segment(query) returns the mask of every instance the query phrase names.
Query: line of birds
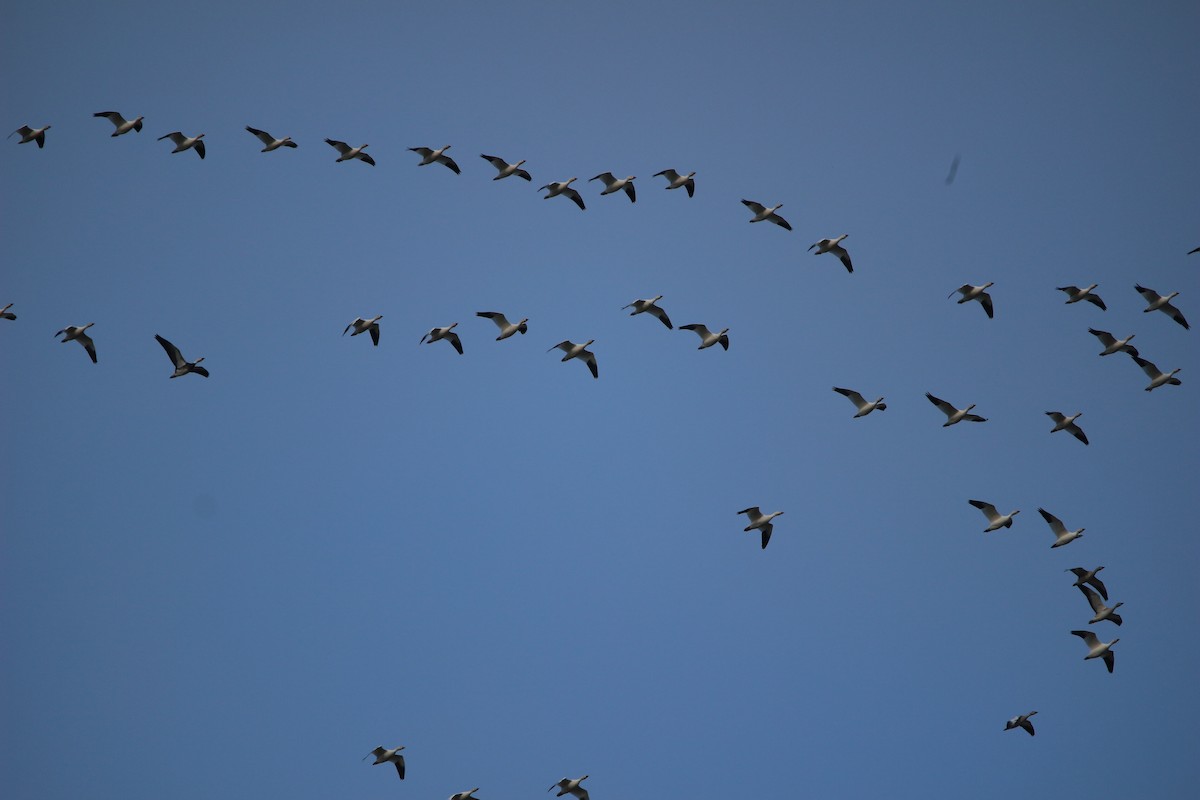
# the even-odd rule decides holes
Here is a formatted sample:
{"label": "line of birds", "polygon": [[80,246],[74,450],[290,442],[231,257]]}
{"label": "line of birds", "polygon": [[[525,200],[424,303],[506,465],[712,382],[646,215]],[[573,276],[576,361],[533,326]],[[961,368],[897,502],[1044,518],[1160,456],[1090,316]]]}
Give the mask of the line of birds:
{"label": "line of birds", "polygon": [[[406,772],[405,757],[400,753],[406,748],[402,745],[394,748],[375,747],[364,759],[375,756],[372,766],[390,762],[395,766],[400,780],[404,780]],[[589,791],[581,786],[582,782],[590,776],[584,775],[573,779],[565,777],[554,783],[548,788],[547,792],[559,788],[556,797],[561,797],[567,794],[572,794],[578,800],[589,800]],[[472,795],[479,790],[479,786],[469,790],[452,794],[447,800],[480,800]]]}

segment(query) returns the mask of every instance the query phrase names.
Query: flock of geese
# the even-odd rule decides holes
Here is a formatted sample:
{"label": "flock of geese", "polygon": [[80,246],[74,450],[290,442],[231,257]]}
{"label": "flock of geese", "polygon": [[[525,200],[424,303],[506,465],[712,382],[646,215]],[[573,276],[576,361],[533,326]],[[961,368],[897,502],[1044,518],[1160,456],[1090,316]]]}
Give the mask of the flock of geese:
{"label": "flock of geese", "polygon": [[[1106,622],[1121,626],[1120,602],[1108,607],[1108,589],[1097,576],[1104,566],[1093,568],[1071,567],[1078,588],[1094,613],[1088,625]],[[1103,346],[1100,357],[1126,352],[1150,379],[1146,392],[1167,385],[1181,385],[1176,369],[1164,373],[1132,346],[1133,333],[1120,340],[1107,331],[1088,328]],[[1135,289],[1146,301],[1145,313],[1160,311],[1185,329],[1190,325],[1172,301],[1179,293],[1162,294],[1136,283]],[[210,377],[200,358],[189,362],[175,345],[158,334],[154,335],[174,367],[170,379],[192,374]],[[1115,669],[1113,647],[1120,639],[1102,642],[1091,630],[1071,630],[1088,648],[1083,660],[1102,659],[1110,673]],[[963,422],[985,423],[988,419],[972,412],[975,403],[961,408],[928,392],[925,396],[945,417],[944,428]],[[546,350],[562,350],[562,362],[577,360],[586,364],[594,379],[599,377],[596,355],[589,348],[595,340],[580,343],[564,340]],[[747,517],[745,532],[760,531],[762,549],[766,549],[774,529],[774,520],[786,512],[763,513],[758,505],[736,512]],[[948,296],[960,295],[958,304],[978,302],[989,319],[994,318],[993,298],[988,291],[995,283],[987,282],[980,285],[964,284]],[[601,196],[623,192],[631,203],[636,203],[635,175],[618,178],[613,172],[603,172],[588,180],[602,182]],[[982,512],[987,521],[984,533],[1012,527],[1019,508],[1003,514],[991,503],[973,498],[967,502]],[[528,332],[528,317],[514,322],[498,311],[479,311],[476,316],[490,321],[498,328],[497,342]],[[95,323],[65,327],[55,333],[63,342],[78,341],[94,364],[98,362],[95,342],[88,332]],[[630,315],[650,314],[669,330],[676,329],[657,296],[632,301],[620,310],[631,309]],[[1060,519],[1043,508],[1037,509],[1054,537],[1052,548],[1062,547],[1083,536],[1084,528],[1070,531]],[[421,158],[417,166],[439,164],[459,175],[462,170],[445,147],[408,147]],[[817,255],[833,253],[851,274],[855,268],[843,243],[848,234],[816,241],[807,249]],[[718,345],[729,350],[729,327],[715,332],[704,324],[690,323],[677,328],[698,334],[700,350]],[[888,408],[883,396],[870,401],[854,389],[836,387],[832,390],[853,402],[856,419]],[[741,202],[753,215],[749,223],[768,221],[790,232],[792,225],[778,213],[782,203],[769,207],[751,199]],[[1066,431],[1084,445],[1090,441],[1077,422],[1083,414],[1046,411],[1054,423],[1050,433]],[[465,350],[456,323],[431,329],[420,338],[419,345],[447,341],[460,356]],[[203,132],[192,137],[176,130],[158,138],[174,143],[173,154],[192,150],[203,160],[206,156]],[[496,169],[495,181],[515,176],[532,183],[524,159],[511,163],[497,156],[481,154]],[[143,130],[144,116],[128,119],[113,110],[93,114],[113,124],[112,138]],[[1066,305],[1085,301],[1105,312],[1108,308],[1093,284],[1083,288],[1071,285],[1056,288],[1067,295]],[[375,159],[365,151],[369,145],[352,146],[343,141],[328,138],[324,141],[338,152],[337,162],[356,160],[375,167]],[[572,185],[578,178],[541,185],[545,199],[562,196],[586,211],[585,199]],[[381,314],[369,318],[357,317],[342,330],[353,337],[368,332],[374,346],[379,346]],[[686,189],[689,198],[695,195],[695,173],[664,169],[653,176],[666,178],[666,190]],[[261,153],[299,146],[290,136],[278,138],[262,129],[246,126],[245,130],[262,142]],[[390,749],[378,746],[368,756],[375,756],[374,764],[393,763],[401,780],[405,777],[404,745]],[[588,791],[580,786],[586,775],[576,779],[563,778],[550,786],[560,797],[568,793],[581,800],[589,800]],[[20,144],[35,142],[42,149],[50,124],[37,129],[24,124],[9,136],[20,135]],[[1008,719],[1004,730],[1023,729],[1031,736],[1036,733],[1030,719],[1039,712],[1033,711]],[[473,789],[452,795],[449,800],[476,800]],[[0,319],[16,320],[11,303],[0,310]],[[1199,246],[1187,254],[1200,253]],[[951,174],[958,168],[956,157]]]}

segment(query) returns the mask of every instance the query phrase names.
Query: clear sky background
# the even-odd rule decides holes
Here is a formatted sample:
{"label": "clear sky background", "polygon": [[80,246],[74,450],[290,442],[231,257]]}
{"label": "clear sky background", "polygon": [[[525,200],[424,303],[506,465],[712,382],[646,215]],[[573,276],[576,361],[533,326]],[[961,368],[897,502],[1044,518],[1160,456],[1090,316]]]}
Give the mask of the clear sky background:
{"label": "clear sky background", "polygon": [[[440,798],[477,785],[484,800],[542,797],[553,780],[588,773],[593,800],[651,797],[1053,797],[1096,785],[1109,797],[1180,797],[1200,779],[1198,543],[1198,335],[1145,308],[1134,282],[1168,293],[1200,325],[1200,201],[1199,8],[1195,3],[1125,4],[666,3],[554,1],[511,4],[23,3],[10,6],[0,30],[4,130],[52,123],[45,148],[0,141],[0,298],[19,318],[1,322],[0,789],[7,798]],[[1119,635],[1113,676],[1069,632],[1092,617],[1065,568],[1098,565],[1126,624],[1093,626],[1105,641]],[[1089,326],[1125,336],[1184,385],[1143,392],[1148,379],[1125,354],[1101,358]],[[620,307],[657,293],[674,322],[731,328],[728,353]],[[995,318],[946,297],[958,285],[994,281]],[[164,335],[213,374],[175,379],[154,335]],[[359,759],[379,745],[407,744],[408,780]],[[766,552],[736,510],[785,510]],[[1022,510],[1011,529],[989,534],[970,497]],[[944,430],[927,390],[990,419]],[[600,379],[547,347],[594,338]],[[638,175],[636,205],[585,180],[602,171]],[[496,181],[480,153],[525,160],[535,181]],[[368,144],[379,166],[335,162],[324,137]],[[887,397],[889,410],[860,419],[832,385]],[[795,232],[749,221],[742,198],[782,207]],[[406,148],[449,144],[463,175],[419,162]],[[99,364],[52,332],[93,321]],[[804,248],[845,232],[856,272]],[[1047,411],[1079,412],[1091,446],[1051,431]],[[489,310],[530,319],[528,335],[496,343]],[[1056,285],[1093,283],[1110,308],[1066,304]],[[206,134],[206,161],[155,139],[173,130]],[[383,314],[381,345],[340,334],[351,319]],[[466,351],[417,343],[426,330],[455,321]],[[1086,535],[1056,551],[1038,505]],[[300,148],[264,154],[244,125],[294,137]],[[106,110],[145,116],[144,132],[111,139]],[[662,190],[664,168],[696,173],[696,197]],[[574,176],[588,210],[534,188]],[[1037,737],[1001,730],[1007,718],[1036,708]]]}

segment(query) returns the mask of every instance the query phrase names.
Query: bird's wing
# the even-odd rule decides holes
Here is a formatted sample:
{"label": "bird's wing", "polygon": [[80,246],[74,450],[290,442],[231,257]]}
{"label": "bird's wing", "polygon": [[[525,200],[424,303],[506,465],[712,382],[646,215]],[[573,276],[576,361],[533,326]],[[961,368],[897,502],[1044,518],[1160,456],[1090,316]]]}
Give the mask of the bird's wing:
{"label": "bird's wing", "polygon": [[1104,608],[1104,604],[1099,595],[1094,591],[1085,585],[1081,585],[1078,587],[1089,603],[1094,613],[1099,614]]}
{"label": "bird's wing", "polygon": [[1090,648],[1095,646],[1098,644],[1098,640],[1095,634],[1091,631],[1079,630],[1074,630],[1070,633],[1081,638]]}
{"label": "bird's wing", "polygon": [[380,328],[377,322],[369,326],[368,330],[374,346],[378,346],[380,335]]}
{"label": "bird's wing", "polygon": [[948,417],[957,412],[957,409],[949,403],[934,396],[930,393],[926,392],[926,397]]}
{"label": "bird's wing", "polygon": [[209,373],[207,369],[203,367],[192,365],[191,371],[202,376],[202,377],[209,378]]}
{"label": "bird's wing", "polygon": [[1146,375],[1152,379],[1156,378],[1162,374],[1155,364],[1136,355],[1131,354],[1132,359],[1142,368]]}
{"label": "bird's wing", "polygon": [[376,163],[372,157],[368,154],[361,152],[356,155],[356,158],[365,162],[372,166],[376,166]]}
{"label": "bird's wing", "polygon": [[1153,302],[1161,298],[1160,296],[1155,290],[1135,284],[1135,289],[1149,302]]}
{"label": "bird's wing", "polygon": [[404,756],[397,754],[394,759],[394,763],[398,773],[399,779],[403,780],[405,777],[405,765]]}
{"label": "bird's wing", "polygon": [[992,297],[986,292],[982,292],[978,297],[979,301],[983,306],[986,313],[989,318],[993,318],[994,314],[993,309]]}
{"label": "bird's wing", "polygon": [[183,357],[179,349],[166,339],[156,334],[155,338],[164,349],[176,367],[179,367],[187,363]]}
{"label": "bird's wing", "polygon": [[1161,306],[1160,310],[1167,314],[1175,321],[1186,329],[1190,328],[1185,318],[1179,310],[1169,302]]}
{"label": "bird's wing", "polygon": [[694,197],[695,184],[694,179],[689,179],[685,184],[689,197]]}
{"label": "bird's wing", "polygon": [[837,387],[833,387],[833,391],[843,395],[852,401],[856,407],[861,408],[867,404],[863,396],[856,391]]}
{"label": "bird's wing", "polygon": [[[1104,599],[1108,600],[1108,594],[1105,586],[1101,580],[1097,577],[1094,576],[1086,581],[1096,588]],[[1086,571],[1081,570],[1081,573],[1086,574]]]}
{"label": "bird's wing", "polygon": [[255,136],[265,145],[269,145],[274,142],[274,138],[269,133],[246,125],[246,130]]}
{"label": "bird's wing", "polygon": [[1056,290],[1061,291],[1066,293],[1070,296],[1073,296],[1079,293],[1079,287],[1069,285],[1062,287],[1056,287]]}
{"label": "bird's wing", "polygon": [[364,760],[369,757],[373,756],[378,757],[386,753],[387,751],[384,747],[380,746],[374,749],[369,753],[362,759]]}
{"label": "bird's wing", "polygon": [[498,157],[481,154],[480,157],[488,161],[497,169],[502,171],[510,165],[502,159]]}
{"label": "bird's wing", "polygon": [[669,183],[673,183],[681,177],[680,174],[673,169],[668,169],[655,173],[654,177],[665,176]]}
{"label": "bird's wing", "polygon": [[1031,722],[1027,719],[1021,719],[1018,723],[1018,725],[1028,732],[1031,736],[1035,735],[1034,727]]}
{"label": "bird's wing", "polygon": [[1107,310],[1106,304],[1104,302],[1099,296],[1089,293],[1084,299],[1100,308],[1102,310]]}
{"label": "bird's wing", "polygon": [[603,172],[589,179],[589,182],[599,179],[603,181],[606,187],[617,181],[612,172]]}
{"label": "bird's wing", "polygon": [[1051,417],[1056,424],[1056,425],[1061,423],[1065,420],[1065,416],[1059,412],[1055,411],[1045,412],[1046,415]]}
{"label": "bird's wing", "polygon": [[429,157],[434,151],[427,147],[410,147],[409,150],[417,153],[422,156],[423,159]]}
{"label": "bird's wing", "polygon": [[1094,336],[1107,348],[1116,342],[1116,340],[1109,332],[1097,329],[1089,328],[1088,331]]}
{"label": "bird's wing", "polygon": [[529,172],[523,169],[516,169],[513,174],[526,180],[527,181],[531,182],[532,178]]}
{"label": "bird's wing", "polygon": [[838,245],[831,248],[831,252],[837,255],[849,273],[853,273],[853,266],[849,255],[845,248]]}
{"label": "bird's wing", "polygon": [[729,346],[729,338],[727,334],[722,334],[718,340],[724,350],[728,352]]}
{"label": "bird's wing", "polygon": [[594,378],[598,379],[598,367],[594,354],[587,350],[583,350],[580,355],[585,361],[589,368]]}
{"label": "bird's wing", "polygon": [[1083,431],[1076,423],[1072,423],[1065,429],[1085,445],[1089,444],[1086,434]]}
{"label": "bird's wing", "polygon": [[360,321],[358,318],[345,327],[343,334],[343,336],[353,327]]}
{"label": "bird's wing", "polygon": [[503,330],[509,326],[510,324],[504,314],[497,312],[477,312],[477,316],[489,319],[500,329]]}
{"label": "bird's wing", "polygon": [[463,350],[460,338],[456,332],[450,331],[445,337],[453,346],[460,355],[463,354]]}
{"label": "bird's wing", "polygon": [[745,514],[749,515],[751,520],[755,519],[761,516],[760,507],[754,506],[756,507],[750,507],[737,512],[738,515]]}
{"label": "bird's wing", "polygon": [[636,202],[636,191],[633,184],[631,180],[624,187],[624,191],[627,195],[631,202]]}
{"label": "bird's wing", "polygon": [[97,356],[93,340],[85,333],[81,333],[76,338],[84,348],[90,357],[93,363],[97,363]]}
{"label": "bird's wing", "polygon": [[586,207],[582,198],[578,191],[569,187],[564,189],[562,193],[576,203],[581,210],[586,210]]}
{"label": "bird's wing", "polygon": [[767,547],[773,531],[773,523],[768,523],[761,528],[761,549],[765,549]]}
{"label": "bird's wing", "polygon": [[169,137],[175,144],[180,144],[186,137],[179,131],[166,134],[158,138],[158,142]]}
{"label": "bird's wing", "polygon": [[966,415],[962,418],[964,421],[977,422],[984,422],[988,421],[987,419],[975,414],[971,413]]}
{"label": "bird's wing", "polygon": [[349,152],[352,148],[347,143],[340,141],[326,138],[325,141],[343,155]]}
{"label": "bird's wing", "polygon": [[782,217],[776,213],[772,213],[768,218],[768,220],[789,231],[793,230],[791,225]]}
{"label": "bird's wing", "polygon": [[652,304],[645,310],[658,319],[669,329],[673,329],[673,326],[666,312],[660,307],[654,304]]}
{"label": "bird's wing", "polygon": [[1114,671],[1115,655],[1110,649],[1103,654],[1102,658],[1110,674]]}
{"label": "bird's wing", "polygon": [[461,170],[455,161],[450,157],[445,155],[441,155],[436,160],[450,169],[457,174],[461,174]]}
{"label": "bird's wing", "polygon": [[557,344],[548,349],[547,352],[549,352],[555,349],[560,349],[564,351],[569,351],[574,344],[568,340],[564,340],[564,341]]}
{"label": "bird's wing", "polygon": [[689,324],[687,325],[678,326],[680,330],[688,330],[693,331],[699,335],[702,340],[707,338],[711,335],[711,331],[703,324]]}
{"label": "bird's wing", "polygon": [[1063,535],[1066,531],[1065,527],[1059,518],[1039,507],[1038,510],[1042,517],[1049,525],[1053,533],[1057,536]]}
{"label": "bird's wing", "polygon": [[579,800],[590,800],[589,794],[587,790],[581,787],[576,787],[575,789],[571,790],[571,794],[575,796]]}
{"label": "bird's wing", "polygon": [[205,159],[206,154],[205,143],[202,141],[196,141],[193,146],[196,151],[201,159]]}
{"label": "bird's wing", "polygon": [[995,506],[989,503],[983,501],[971,499],[968,502],[973,506],[980,510],[986,515],[989,520],[994,521],[1000,517]]}
{"label": "bird's wing", "polygon": [[756,214],[760,214],[766,210],[766,207],[759,203],[754,201],[744,200],[744,198],[741,202]]}
{"label": "bird's wing", "polygon": [[948,298],[952,297],[956,293],[961,293],[965,295],[968,292],[973,288],[970,284],[965,284],[960,287],[952,291],[948,296]]}

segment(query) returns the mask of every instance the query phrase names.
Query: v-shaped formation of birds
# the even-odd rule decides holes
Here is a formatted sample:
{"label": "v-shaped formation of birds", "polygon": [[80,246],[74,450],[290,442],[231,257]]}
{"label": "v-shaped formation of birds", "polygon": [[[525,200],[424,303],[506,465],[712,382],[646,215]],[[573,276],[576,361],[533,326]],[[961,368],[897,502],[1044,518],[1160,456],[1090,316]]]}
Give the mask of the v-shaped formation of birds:
{"label": "v-shaped formation of birds", "polygon": [[[1088,327],[1103,347],[1100,357],[1125,352],[1148,377],[1147,392],[1166,385],[1181,385],[1176,369],[1164,373],[1130,344],[1133,333],[1120,340],[1107,331]],[[1107,607],[1108,591],[1097,575],[1104,566],[1094,568],[1072,567],[1075,583],[1094,613],[1088,625],[1108,621],[1120,627],[1119,602]],[[1144,312],[1160,311],[1185,329],[1190,327],[1181,311],[1170,302],[1179,292],[1163,295],[1139,284],[1133,287],[1147,302]],[[188,361],[177,346],[158,334],[154,336],[173,364],[172,379],[192,373],[209,378],[209,370],[199,365],[205,358]],[[1110,673],[1115,669],[1113,647],[1120,639],[1103,642],[1091,630],[1072,630],[1088,648],[1083,660],[1102,659]],[[746,532],[758,530],[762,549],[766,549],[774,529],[774,520],[786,512],[763,513],[758,505],[736,512],[747,517]],[[563,351],[562,361],[579,360],[586,364],[594,379],[599,377],[596,355],[589,348],[595,340],[577,343],[566,339],[548,349]],[[988,419],[971,412],[975,404],[961,408],[928,392],[925,397],[946,416],[943,428],[963,422],[984,422]],[[980,285],[964,284],[949,294],[959,294],[958,304],[978,301],[989,319],[995,316],[990,281]],[[623,192],[631,203],[636,203],[635,176],[618,177],[610,171],[588,179],[604,184],[600,196]],[[527,317],[512,323],[503,312],[479,311],[476,316],[490,321],[498,328],[497,342],[528,332]],[[968,503],[983,512],[987,522],[984,533],[1012,527],[1018,508],[1002,515],[994,504],[971,498]],[[463,171],[445,147],[408,147],[420,157],[418,166],[440,164],[458,175]],[[769,207],[751,199],[740,201],[753,213],[750,223],[768,221],[789,232],[794,228],[779,212],[782,203]],[[698,334],[700,350],[718,345],[729,350],[729,328],[714,331],[704,324],[690,323],[677,328]],[[833,253],[851,274],[855,268],[843,243],[848,234],[816,241],[807,249],[817,255]],[[94,363],[98,363],[95,343],[88,331],[95,323],[66,327],[55,333],[64,342],[77,341]],[[1064,546],[1082,537],[1084,528],[1069,530],[1059,518],[1041,508],[1037,509],[1054,536],[1053,548]],[[203,132],[191,137],[178,130],[157,138],[174,143],[173,154],[192,150],[202,159],[207,158]],[[854,389],[834,387],[833,391],[847,397],[856,408],[855,419],[888,409],[882,396],[870,401]],[[657,297],[634,300],[621,309],[632,309],[630,315],[650,314],[669,330],[676,329]],[[1050,433],[1065,431],[1086,446],[1088,437],[1077,423],[1083,413],[1046,412],[1054,424]],[[419,339],[419,344],[447,341],[459,355],[465,353],[456,322],[444,327],[433,327]],[[585,211],[587,206],[580,192],[571,185],[578,177],[539,186],[546,199],[563,196]],[[481,154],[495,169],[494,181],[514,176],[533,182],[523,160],[510,163],[497,156]],[[357,160],[376,167],[375,159],[365,151],[369,144],[354,146],[328,137],[324,141],[338,152],[337,162]],[[93,114],[112,123],[112,137],[142,131],[144,116],[128,119],[113,110]],[[1086,301],[1102,311],[1108,310],[1093,284],[1083,288],[1071,285],[1055,288],[1067,295],[1066,305]],[[653,176],[665,178],[667,190],[686,189],[689,198],[695,195],[695,173],[664,169]],[[357,316],[342,332],[356,336],[369,332],[373,345],[379,346],[381,314],[368,319]],[[263,143],[262,153],[299,146],[290,136],[278,138],[263,130],[246,125],[245,130]],[[404,745],[391,749],[380,746],[373,750],[374,764],[393,763],[401,780],[405,777]],[[560,797],[568,793],[581,800],[589,800],[588,791],[580,786],[586,775],[575,779],[562,778],[550,787]],[[9,136],[20,135],[20,144],[34,142],[43,149],[50,124],[37,129],[24,124]],[[1007,720],[1005,730],[1021,728],[1033,737],[1032,711]],[[450,795],[449,800],[476,800],[475,789]],[[0,310],[0,319],[15,320],[11,302]],[[956,156],[945,183],[951,184],[960,164]],[[1187,255],[1200,253],[1199,246]]]}

